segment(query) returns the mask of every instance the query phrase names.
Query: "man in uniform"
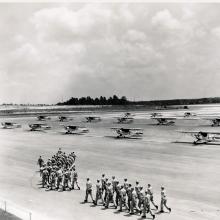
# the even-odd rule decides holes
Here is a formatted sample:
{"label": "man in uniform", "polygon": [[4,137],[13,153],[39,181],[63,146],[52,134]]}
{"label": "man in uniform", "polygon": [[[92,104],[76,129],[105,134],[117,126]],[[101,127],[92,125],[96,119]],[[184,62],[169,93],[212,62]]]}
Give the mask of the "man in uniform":
{"label": "man in uniform", "polygon": [[150,200],[152,204],[153,204],[156,209],[158,209],[158,207],[154,202],[153,194],[153,190],[151,184],[148,184],[148,186],[147,191],[150,196]]}
{"label": "man in uniform", "polygon": [[90,196],[92,200],[92,201],[95,205],[95,202],[93,198],[92,191],[92,184],[89,178],[87,178],[86,187],[86,193],[84,203],[88,202],[88,196]]}
{"label": "man in uniform", "polygon": [[139,200],[138,206],[140,209],[141,211],[141,207],[144,206],[144,201],[145,191],[141,185],[138,198]]}
{"label": "man in uniform", "polygon": [[150,196],[147,191],[145,193],[143,207],[143,213],[142,218],[146,218],[146,213],[150,213],[154,220],[155,218],[155,216],[152,212],[150,206]]}
{"label": "man in uniform", "polygon": [[127,191],[129,184],[127,178],[125,178],[124,181],[124,189]]}
{"label": "man in uniform", "polygon": [[77,182],[78,178],[78,174],[76,170],[75,169],[74,167],[71,172],[71,188],[74,189],[75,183],[78,188],[80,191],[80,188],[78,184],[78,180]]}
{"label": "man in uniform", "polygon": [[129,212],[130,210],[130,209],[132,198],[132,186],[133,185],[129,184],[127,190],[126,194],[127,192],[127,208]]}
{"label": "man in uniform", "polygon": [[104,204],[104,202],[102,196],[102,186],[99,179],[98,181],[97,179],[96,188],[96,194],[95,205],[99,204],[98,203],[98,200],[101,199],[103,204]]}
{"label": "man in uniform", "polygon": [[115,195],[116,193],[115,198],[115,208],[116,210],[118,205],[119,205],[120,196],[121,184],[120,186],[119,181],[116,182]]}
{"label": "man in uniform", "polygon": [[138,200],[138,204],[139,208],[141,206],[140,193],[140,189],[141,191],[140,187],[141,188],[138,181],[136,181],[135,189],[137,196]]}
{"label": "man in uniform", "polygon": [[52,190],[53,188],[54,185],[55,187],[56,177],[56,173],[55,169],[52,169],[51,172],[51,174],[50,174],[47,186],[48,190]]}
{"label": "man in uniform", "polygon": [[119,211],[122,211],[122,207],[125,206],[126,208],[126,191],[123,185],[122,185],[120,190],[119,193],[120,194],[119,201],[120,208]]}
{"label": "man in uniform", "polygon": [[59,190],[60,186],[62,182],[63,171],[62,167],[59,167],[58,171],[57,169],[56,178],[56,183],[55,184],[56,188],[54,189]]}
{"label": "man in uniform", "polygon": [[47,169],[47,167],[45,167],[42,172],[42,187],[44,188],[45,185],[47,185],[49,177],[49,173]]}
{"label": "man in uniform", "polygon": [[134,209],[135,207],[136,211],[140,212],[140,210],[138,206],[138,198],[136,190],[132,187],[131,190],[131,194],[132,198],[131,196],[130,210],[130,214],[134,214]]}
{"label": "man in uniform", "polygon": [[112,202],[113,204],[113,188],[111,183],[109,182],[108,181],[106,188],[106,193],[107,191],[106,196],[105,208],[108,208],[109,207],[109,203]]}
{"label": "man in uniform", "polygon": [[112,181],[113,193],[116,191],[116,185],[117,181],[115,177],[116,176],[112,176]]}
{"label": "man in uniform", "polygon": [[161,190],[161,207],[160,212],[164,212],[163,206],[164,207],[170,212],[171,212],[171,207],[170,209],[167,205],[167,197],[166,192],[164,187],[162,185]]}
{"label": "man in uniform", "polygon": [[37,162],[37,165],[38,163],[40,170],[44,162],[41,156],[40,156]]}

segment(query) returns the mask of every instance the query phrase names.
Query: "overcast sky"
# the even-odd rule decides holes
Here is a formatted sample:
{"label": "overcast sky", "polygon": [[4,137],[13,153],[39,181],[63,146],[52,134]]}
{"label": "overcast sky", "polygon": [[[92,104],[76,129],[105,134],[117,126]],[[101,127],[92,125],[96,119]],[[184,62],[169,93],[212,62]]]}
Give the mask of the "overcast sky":
{"label": "overcast sky", "polygon": [[37,3],[23,4],[6,4],[0,3],[0,103],[53,103],[73,97],[89,96],[111,96],[115,93],[119,96],[125,95],[130,99],[142,100],[184,98],[220,96],[220,4],[153,4],[147,3],[113,4],[81,4],[77,3],[61,4],[41,4]]}

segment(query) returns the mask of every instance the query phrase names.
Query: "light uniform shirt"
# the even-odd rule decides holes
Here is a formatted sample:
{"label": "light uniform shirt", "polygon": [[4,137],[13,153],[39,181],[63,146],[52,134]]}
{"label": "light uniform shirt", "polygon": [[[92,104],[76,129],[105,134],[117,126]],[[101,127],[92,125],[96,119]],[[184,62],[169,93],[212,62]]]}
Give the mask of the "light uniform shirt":
{"label": "light uniform shirt", "polygon": [[128,181],[124,182],[124,186],[125,190],[127,190],[129,186],[128,187],[129,183],[127,182]]}
{"label": "light uniform shirt", "polygon": [[147,188],[148,195],[149,193],[152,197],[153,195],[153,190],[151,186]]}
{"label": "light uniform shirt", "polygon": [[165,190],[161,190],[161,199],[164,199],[165,201],[166,197],[166,191]]}
{"label": "light uniform shirt", "polygon": [[86,185],[86,189],[89,190],[93,189],[92,188],[92,183],[89,181],[87,181]]}
{"label": "light uniform shirt", "polygon": [[123,187],[120,191],[120,195],[123,197],[126,197],[126,191]]}
{"label": "light uniform shirt", "polygon": [[149,194],[145,194],[145,197],[144,198],[147,205],[150,205],[150,195]]}
{"label": "light uniform shirt", "polygon": [[101,190],[101,183],[100,182],[96,184],[96,190],[99,191]]}
{"label": "light uniform shirt", "polygon": [[134,189],[132,193],[132,197],[135,201],[137,198],[137,194],[135,190]]}

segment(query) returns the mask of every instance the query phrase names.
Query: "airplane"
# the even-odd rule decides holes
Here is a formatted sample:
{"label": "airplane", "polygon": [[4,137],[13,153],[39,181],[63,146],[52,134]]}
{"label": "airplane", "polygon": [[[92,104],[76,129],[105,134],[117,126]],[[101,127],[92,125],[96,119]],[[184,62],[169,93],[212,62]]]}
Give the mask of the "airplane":
{"label": "airplane", "polygon": [[209,120],[213,123],[211,125],[212,127],[216,126],[220,126],[220,117],[211,117],[207,118],[201,118],[204,120]]}
{"label": "airplane", "polygon": [[172,121],[178,119],[175,117],[153,117],[151,118],[157,120],[158,124],[157,122],[157,125],[172,125],[176,122]]}
{"label": "airplane", "polygon": [[48,116],[40,115],[38,117],[37,115],[37,119],[40,121],[44,121],[52,119]]}
{"label": "airplane", "polygon": [[196,113],[189,112],[185,112],[183,117],[186,118],[194,116],[198,116],[197,115]]}
{"label": "airplane", "polygon": [[86,119],[87,121],[85,122],[97,122],[101,121],[101,118],[96,116],[90,116],[86,117]]}
{"label": "airplane", "polygon": [[20,128],[21,128],[21,125],[16,123],[10,122],[2,122],[1,125],[2,123],[2,128],[7,129]]}
{"label": "airplane", "polygon": [[133,139],[141,138],[143,135],[143,129],[137,128],[110,128],[115,131],[117,135],[116,138],[132,138],[130,139],[134,138]]}
{"label": "airplane", "polygon": [[66,121],[73,120],[73,118],[65,116],[58,116],[60,122],[61,120],[61,122]]}
{"label": "airplane", "polygon": [[151,118],[160,117],[162,117],[162,114],[160,113],[154,112],[152,113],[151,114]]}
{"label": "airplane", "polygon": [[212,142],[215,142],[220,139],[220,132],[214,132],[198,131],[180,131],[181,133],[190,134],[196,139],[196,140],[192,143],[196,145],[197,144],[208,144]]}
{"label": "airplane", "polygon": [[34,123],[36,124],[29,124],[29,126],[31,129],[29,130],[33,131],[37,131],[48,130],[52,128],[46,124]]}
{"label": "airplane", "polygon": [[124,116],[120,117],[116,117],[117,121],[117,123],[129,123],[133,122],[134,118],[132,117],[130,116],[132,116],[131,113],[125,113]]}
{"label": "airplane", "polygon": [[68,125],[70,126],[64,126],[65,130],[66,130],[66,134],[82,134],[90,132],[88,131],[90,130],[84,127],[76,126]]}

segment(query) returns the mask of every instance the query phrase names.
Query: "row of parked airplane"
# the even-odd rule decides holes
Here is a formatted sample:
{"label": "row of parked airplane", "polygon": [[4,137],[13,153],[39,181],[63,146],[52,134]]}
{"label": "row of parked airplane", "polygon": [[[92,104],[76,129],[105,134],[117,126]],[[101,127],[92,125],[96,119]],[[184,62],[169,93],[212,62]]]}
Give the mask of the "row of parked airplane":
{"label": "row of parked airplane", "polygon": [[[173,125],[175,124],[175,120],[187,119],[190,120],[197,120],[201,119],[204,120],[208,120],[212,122],[211,126],[220,126],[220,117],[206,116],[207,117],[201,116],[203,117],[198,117],[197,114],[190,112],[185,112],[183,116],[164,116],[160,113],[155,112],[150,115],[150,119],[153,119],[157,121],[157,125]],[[125,113],[124,116],[120,117],[114,117],[117,119],[117,123],[121,124],[125,123],[126,124],[132,123],[134,120],[134,115],[133,115],[130,113]],[[95,116],[89,116],[87,117],[86,118],[86,122],[98,122],[102,120],[101,117]],[[73,118],[68,116],[58,116],[59,121],[64,122],[73,120]],[[44,121],[52,119],[49,116],[45,116],[41,115],[36,118],[40,121]]]}
{"label": "row of parked airplane", "polygon": [[[173,125],[176,119],[189,119],[194,120],[203,119],[212,121],[212,126],[220,126],[220,118],[216,117],[215,118],[207,117],[199,117],[194,113],[189,112],[185,112],[182,117],[166,117],[159,113],[152,113],[149,118],[157,120],[157,125]],[[217,141],[220,137],[220,132],[215,132],[193,131],[180,131],[181,133],[190,134],[195,138],[194,144],[205,144]],[[116,132],[116,138],[141,138],[143,135],[143,129],[139,128],[125,128],[113,127],[112,130]],[[66,134],[84,134],[89,132],[89,129],[85,127],[72,125],[63,126],[66,130]],[[50,126],[45,123],[34,123],[29,125],[31,131],[35,131],[50,130],[52,126]],[[126,113],[121,117],[114,117],[117,119],[117,123],[132,123],[134,119],[134,115],[130,113]],[[15,128],[21,128],[21,124],[10,122],[2,122],[2,128],[12,129]],[[86,122],[97,122],[101,121],[101,117],[94,116],[86,117]],[[63,122],[68,121],[72,121],[74,118],[67,116],[58,116],[59,121]],[[46,121],[52,119],[48,116],[41,115],[36,117],[38,121]]]}

